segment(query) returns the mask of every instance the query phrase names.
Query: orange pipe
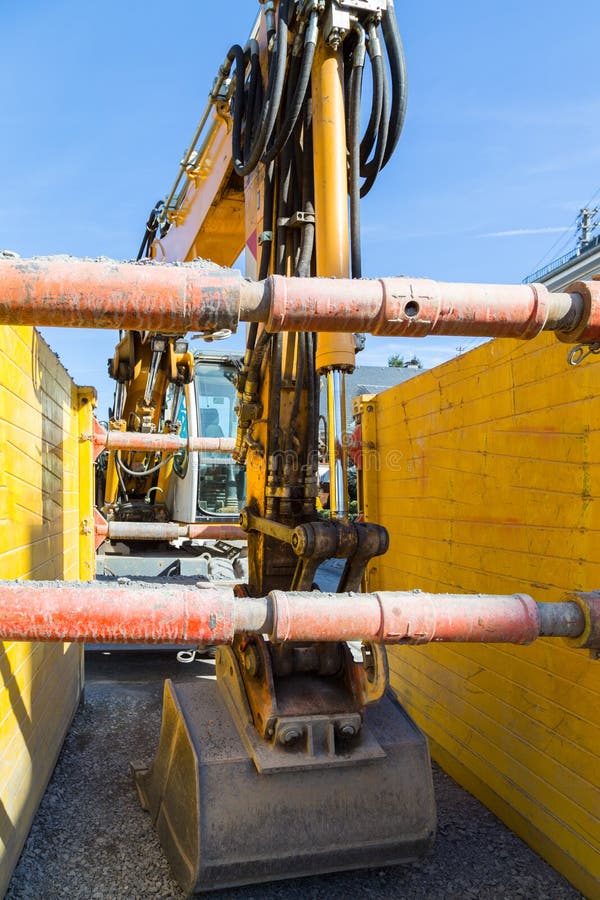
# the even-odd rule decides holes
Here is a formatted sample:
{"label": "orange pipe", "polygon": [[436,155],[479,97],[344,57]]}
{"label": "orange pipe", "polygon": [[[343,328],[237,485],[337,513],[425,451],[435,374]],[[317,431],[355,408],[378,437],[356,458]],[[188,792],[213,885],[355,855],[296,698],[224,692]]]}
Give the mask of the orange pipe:
{"label": "orange pipe", "polygon": [[236,441],[232,438],[190,437],[185,438],[175,434],[150,434],[138,432],[125,432],[114,430],[107,432],[94,434],[93,442],[96,447],[102,449],[130,451],[167,452],[176,452],[184,450],[191,452],[207,452],[229,454],[235,449]]}
{"label": "orange pipe", "polygon": [[[128,584],[49,582],[0,582],[0,640],[192,643],[229,644],[237,632],[268,634],[276,641],[366,640],[379,643],[422,644],[431,642],[530,643],[542,635],[575,639],[585,631],[586,615],[598,624],[600,605],[596,594],[579,594],[585,613],[576,602],[537,603],[528,595],[439,595],[415,592],[384,592],[373,594],[340,594],[274,591],[264,598],[236,598],[232,590],[211,585],[188,587],[165,580],[152,585]],[[598,647],[598,633],[586,646]]]}
{"label": "orange pipe", "polygon": [[111,540],[152,541],[172,541],[184,538],[202,540],[247,541],[247,535],[237,524],[205,523],[182,525],[175,523],[111,521],[107,522],[103,521],[96,524],[95,531],[97,538],[107,538]]}
{"label": "orange pipe", "polygon": [[576,282],[567,293],[552,293],[542,284],[515,285],[455,284],[408,278],[353,279],[343,278],[291,278],[272,276],[264,282],[246,282],[236,271],[199,268],[195,265],[136,264],[51,258],[39,260],[0,259],[0,324],[80,327],[119,328],[179,334],[195,329],[235,328],[239,320],[265,322],[269,331],[368,332],[376,335],[421,337],[432,334],[444,335],[532,338],[542,330],[556,330],[560,339],[569,342],[600,342],[600,282]]}
{"label": "orange pipe", "polygon": [[38,259],[0,259],[0,323],[29,325],[103,328],[135,330],[180,334],[193,330],[211,331],[238,328],[242,276],[233,270],[194,265],[170,266],[148,263],[139,264],[110,261],[90,261],[58,257]]}

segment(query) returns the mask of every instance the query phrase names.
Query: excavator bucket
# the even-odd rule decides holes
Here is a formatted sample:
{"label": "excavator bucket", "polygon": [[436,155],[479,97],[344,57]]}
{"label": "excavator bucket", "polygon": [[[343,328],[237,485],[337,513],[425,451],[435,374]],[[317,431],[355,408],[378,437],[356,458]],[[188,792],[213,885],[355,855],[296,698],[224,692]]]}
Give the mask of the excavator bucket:
{"label": "excavator bucket", "polygon": [[367,749],[362,753],[303,767],[292,754],[287,765],[259,770],[255,757],[232,717],[225,696],[214,679],[199,680],[195,683],[165,683],[162,727],[156,758],[149,768],[133,766],[142,806],[149,811],[174,876],[189,895],[228,887],[343,870],[409,862],[426,854],[434,843],[435,805],[427,740],[406,713],[390,695],[366,711],[363,729]]}

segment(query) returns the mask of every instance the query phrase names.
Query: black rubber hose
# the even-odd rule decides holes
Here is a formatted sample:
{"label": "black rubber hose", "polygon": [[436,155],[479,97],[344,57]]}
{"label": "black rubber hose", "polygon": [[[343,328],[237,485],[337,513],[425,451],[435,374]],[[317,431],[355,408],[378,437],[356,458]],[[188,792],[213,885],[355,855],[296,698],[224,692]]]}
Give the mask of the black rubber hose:
{"label": "black rubber hose", "polygon": [[295,277],[310,277],[312,258],[314,249],[315,227],[314,223],[308,222],[303,225],[303,230],[300,250],[294,274]]}
{"label": "black rubber hose", "polygon": [[161,211],[165,203],[161,200],[155,204],[148,217],[146,228],[136,259],[138,261],[149,256],[151,246],[156,236],[159,227],[158,218]]}
{"label": "black rubber hose", "polygon": [[315,235],[314,214],[314,182],[313,159],[312,126],[312,97],[308,94],[305,103],[303,115],[303,145],[301,158],[302,184],[302,208],[306,216],[311,216],[314,221],[304,221],[302,228],[302,236],[299,254],[294,272],[294,277],[310,277],[312,273],[312,262],[314,250]]}
{"label": "black rubber hose", "polygon": [[[306,359],[305,354],[306,348],[303,334],[298,334],[297,339],[297,355],[296,378],[292,408],[290,419],[290,435],[299,414],[302,391],[304,387],[305,375],[305,365]],[[290,444],[288,439],[287,449],[290,449]]]}
{"label": "black rubber hose", "polygon": [[276,48],[269,66],[268,82],[256,135],[253,139],[249,155],[245,159],[241,146],[241,135],[244,107],[246,56],[238,45],[233,45],[228,54],[228,59],[235,64],[236,76],[236,88],[234,100],[234,125],[232,139],[234,169],[238,175],[245,176],[252,172],[263,155],[273,132],[279,110],[284,85],[288,48],[288,28],[289,0],[282,0],[278,13],[278,24],[276,36]]}
{"label": "black rubber hose", "polygon": [[290,80],[294,75],[294,80],[295,86],[292,100],[289,105],[284,122],[273,142],[261,159],[264,163],[274,159],[281,151],[286,144],[293,132],[304,103],[311,75],[318,35],[317,23],[318,19],[318,12],[312,12],[306,31],[304,45],[297,80],[295,72],[290,71]]}
{"label": "black rubber hose", "polygon": [[260,68],[260,54],[258,42],[252,39],[247,43],[245,54],[245,65],[250,64],[250,74],[248,84],[244,96],[243,112],[240,112],[240,129],[244,124],[244,157],[248,156],[251,150],[253,137],[258,124],[258,119],[262,105],[262,76]]}
{"label": "black rubber hose", "polygon": [[[365,180],[361,188],[360,197],[366,196],[373,186],[382,167],[389,133],[389,106],[387,78],[383,57],[381,53],[375,53],[373,57],[373,63],[374,79],[379,85],[381,100],[381,112],[376,144],[373,158],[362,167],[361,174],[365,175]],[[374,45],[378,46],[379,42],[374,26],[372,26],[373,32],[371,36]]]}
{"label": "black rubber hose", "polygon": [[383,14],[382,21],[382,29],[390,65],[392,85],[392,92],[391,113],[387,141],[381,169],[387,164],[396,147],[402,131],[406,114],[407,98],[407,71],[404,50],[398,27],[393,0],[388,0],[386,10]]}
{"label": "black rubber hose", "polygon": [[[283,337],[281,333],[272,335],[271,348],[269,406],[268,414],[271,425],[268,430],[268,456],[272,457],[281,446],[281,436],[279,427],[282,379],[282,363]],[[281,465],[282,460],[280,456],[275,463],[276,471]],[[270,474],[276,474],[275,470]]]}
{"label": "black rubber hose", "polygon": [[360,278],[362,273],[360,234],[360,126],[362,82],[365,58],[365,44],[364,31],[362,27],[358,33],[359,39],[353,54],[352,72],[350,79],[350,107],[348,141],[349,155],[350,230],[351,262],[352,278]]}
{"label": "black rubber hose", "polygon": [[[370,116],[365,133],[361,142],[360,151],[361,175],[365,177],[364,167],[373,149],[379,130],[383,106],[383,93],[384,87],[381,76],[381,67],[375,65],[374,58],[378,55],[381,59],[381,46],[379,41],[376,45],[370,38],[367,48],[371,66],[373,87],[372,92],[372,100]],[[371,29],[369,29],[369,37],[371,38]]]}
{"label": "black rubber hose", "polygon": [[283,275],[287,274],[286,269],[286,258],[288,230],[287,221],[292,212],[290,202],[292,172],[291,159],[291,148],[288,144],[284,149],[279,160],[278,187],[278,193],[275,228],[275,258],[274,269],[276,274]]}
{"label": "black rubber hose", "polygon": [[235,161],[241,154],[241,145],[242,127],[245,115],[246,87],[245,83],[246,55],[243,48],[239,44],[235,44],[230,47],[227,55],[227,59],[231,66],[235,66],[236,78],[236,83],[232,106],[233,121],[232,138],[232,153]]}
{"label": "black rubber hose", "polygon": [[246,384],[252,384],[257,382],[259,376],[260,370],[265,353],[273,335],[269,331],[263,330],[256,341],[252,351],[247,374],[245,381],[244,390]]}
{"label": "black rubber hose", "polygon": [[265,167],[265,177],[263,190],[264,198],[263,227],[258,280],[262,281],[267,278],[269,272],[273,239],[274,188],[274,166],[272,163]]}

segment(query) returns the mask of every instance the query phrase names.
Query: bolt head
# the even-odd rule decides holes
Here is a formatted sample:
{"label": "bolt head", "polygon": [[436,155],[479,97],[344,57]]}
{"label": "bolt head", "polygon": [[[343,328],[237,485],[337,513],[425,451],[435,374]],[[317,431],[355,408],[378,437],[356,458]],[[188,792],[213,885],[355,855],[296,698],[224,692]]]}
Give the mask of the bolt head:
{"label": "bolt head", "polygon": [[339,732],[340,736],[348,739],[354,737],[357,732],[356,728],[350,723],[346,723],[340,727]]}
{"label": "bolt head", "polygon": [[296,743],[301,738],[301,733],[299,729],[291,725],[290,727],[281,729],[278,735],[279,742],[284,746],[289,747]]}
{"label": "bolt head", "polygon": [[256,649],[252,646],[248,646],[244,653],[244,666],[249,676],[254,677],[258,674],[260,667],[260,661]]}

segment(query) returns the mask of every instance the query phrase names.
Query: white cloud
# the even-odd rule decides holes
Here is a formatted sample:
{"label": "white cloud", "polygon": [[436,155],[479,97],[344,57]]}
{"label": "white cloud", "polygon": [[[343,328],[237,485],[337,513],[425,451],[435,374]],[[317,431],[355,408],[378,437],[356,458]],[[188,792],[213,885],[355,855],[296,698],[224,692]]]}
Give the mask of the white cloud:
{"label": "white cloud", "polygon": [[513,229],[486,233],[479,235],[479,237],[486,238],[507,237],[529,235],[547,234],[564,233],[570,230],[570,226],[548,226],[546,227]]}

